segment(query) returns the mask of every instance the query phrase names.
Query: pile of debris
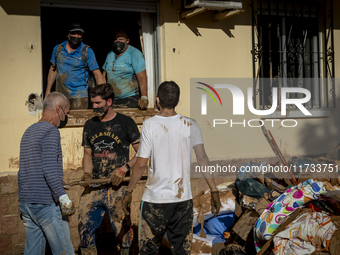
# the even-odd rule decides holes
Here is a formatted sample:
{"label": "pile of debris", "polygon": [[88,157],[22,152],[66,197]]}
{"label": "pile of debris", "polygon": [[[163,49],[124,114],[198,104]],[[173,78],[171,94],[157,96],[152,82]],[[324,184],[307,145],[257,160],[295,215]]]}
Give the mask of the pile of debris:
{"label": "pile of debris", "polygon": [[[303,255],[312,254],[323,254],[340,255],[340,231],[336,230],[340,228],[340,176],[338,170],[338,161],[329,159],[328,155],[314,159],[305,159],[294,157],[287,163],[281,153],[269,131],[263,130],[266,137],[279,161],[276,166],[297,166],[300,170],[294,172],[288,171],[285,179],[272,173],[259,176],[253,176],[243,173],[235,182],[219,185],[222,206],[221,211],[215,219],[210,212],[210,196],[208,191],[200,194],[194,198],[194,233],[192,249],[192,254],[211,254],[215,255],[244,254],[272,254],[276,255],[295,254]],[[323,173],[331,173],[330,169],[321,169],[321,171],[315,171],[315,167],[325,167],[333,169],[331,177]],[[243,165],[254,165],[254,163],[246,163]]]}
{"label": "pile of debris", "polygon": [[247,178],[231,183],[222,184],[218,186],[221,196],[222,207],[218,216],[214,218],[210,211],[210,194],[200,194],[194,198],[194,235],[192,249],[192,254],[211,254],[215,255],[238,254],[273,254],[277,255],[290,254],[340,254],[340,231],[336,231],[340,226],[340,179],[332,180],[311,179],[305,180],[304,176],[297,179],[298,185],[292,186],[285,185],[284,181],[279,179],[275,182],[268,178]]}

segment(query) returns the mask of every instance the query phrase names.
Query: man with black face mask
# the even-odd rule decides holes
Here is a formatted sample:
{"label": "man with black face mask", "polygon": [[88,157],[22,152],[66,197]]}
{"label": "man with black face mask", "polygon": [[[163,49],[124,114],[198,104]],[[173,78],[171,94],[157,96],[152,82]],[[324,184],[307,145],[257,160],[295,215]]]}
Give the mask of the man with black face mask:
{"label": "man with black face mask", "polygon": [[138,151],[140,133],[136,124],[130,117],[121,114],[114,111],[112,107],[114,96],[113,88],[110,84],[98,85],[90,91],[90,95],[93,109],[99,115],[87,121],[84,126],[82,146],[84,147],[84,152],[83,165],[84,169],[83,180],[86,181],[93,179],[97,179],[110,178],[109,184],[86,187],[79,204],[79,227],[81,254],[92,255],[97,255],[95,239],[95,231],[100,227],[105,211],[108,213],[113,230],[119,242],[121,254],[128,255],[131,245],[133,237],[133,231],[131,228],[131,222],[129,217],[124,217],[120,198],[124,195],[126,188],[126,183],[121,183],[124,177],[129,175],[129,171],[135,164],[136,158],[129,159],[129,148],[131,144],[135,151]]}
{"label": "man with black face mask", "polygon": [[103,75],[107,82],[112,85],[115,93],[115,107],[124,108],[137,108],[146,109],[148,105],[147,88],[147,78],[145,66],[145,61],[142,53],[137,49],[129,44],[129,40],[127,34],[123,31],[116,32],[112,51],[109,53],[103,66]]}
{"label": "man with black face mask", "polygon": [[53,254],[74,254],[74,250],[71,242],[68,221],[64,216],[71,215],[75,213],[74,205],[66,193],[62,185],[63,177],[63,168],[61,142],[60,133],[58,129],[67,121],[67,115],[70,109],[70,105],[66,97],[62,94],[58,92],[52,92],[44,99],[42,116],[40,120],[27,128],[21,140],[20,149],[20,163],[18,175],[19,196],[19,207],[25,227],[26,236],[25,247],[25,254],[45,254],[45,245],[47,240]]}
{"label": "man with black face mask", "polygon": [[56,91],[63,93],[68,99],[72,109],[88,109],[88,88],[92,85],[90,72],[92,72],[95,78],[97,84],[102,84],[104,80],[96,60],[93,50],[82,42],[84,31],[80,25],[75,23],[70,29],[68,35],[68,40],[54,47],[50,61],[51,65],[48,76],[47,85],[45,96],[47,96],[51,91],[52,85],[56,79]]}

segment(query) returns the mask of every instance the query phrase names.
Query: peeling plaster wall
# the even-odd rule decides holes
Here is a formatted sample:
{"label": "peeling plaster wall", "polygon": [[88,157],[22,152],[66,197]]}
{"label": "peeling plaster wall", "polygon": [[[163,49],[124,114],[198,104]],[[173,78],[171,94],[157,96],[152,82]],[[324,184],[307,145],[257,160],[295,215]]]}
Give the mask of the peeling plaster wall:
{"label": "peeling plaster wall", "polygon": [[40,113],[34,115],[28,114],[26,102],[29,94],[33,92],[40,94],[42,89],[41,74],[41,47],[40,24],[40,0],[20,0],[10,1],[2,0],[0,3],[0,54],[1,58],[0,63],[0,106],[1,110],[0,117],[1,142],[0,155],[0,173],[13,172],[17,172],[19,155],[20,140],[26,128],[35,122],[40,118]]}

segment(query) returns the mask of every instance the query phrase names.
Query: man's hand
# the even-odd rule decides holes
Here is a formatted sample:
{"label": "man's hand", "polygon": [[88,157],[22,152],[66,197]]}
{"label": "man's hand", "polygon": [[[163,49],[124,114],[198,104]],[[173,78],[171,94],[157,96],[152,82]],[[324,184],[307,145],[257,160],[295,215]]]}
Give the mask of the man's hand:
{"label": "man's hand", "polygon": [[219,195],[219,191],[212,191],[211,194],[211,211],[213,215],[214,213],[214,217],[216,217],[218,214],[220,210],[221,204]]}
{"label": "man's hand", "polygon": [[91,180],[92,180],[93,176],[92,173],[88,172],[84,172],[84,173],[81,178],[82,179],[80,180],[85,182],[85,185],[82,186],[86,186],[84,187],[89,186],[91,185],[87,182]]}
{"label": "man's hand", "polygon": [[129,215],[129,213],[127,209],[127,207],[130,207],[132,199],[132,191],[125,190],[125,193],[121,201],[122,201],[122,207],[124,211],[125,214],[128,215]]}
{"label": "man's hand", "polygon": [[74,204],[69,198],[67,194],[66,194],[59,196],[59,203],[62,211],[62,215],[65,216],[70,216],[74,214],[75,212],[75,208]]}
{"label": "man's hand", "polygon": [[147,107],[149,102],[147,97],[145,96],[143,96],[139,99],[138,104],[141,110],[142,109],[146,109]]}
{"label": "man's hand", "polygon": [[128,170],[125,166],[125,165],[117,169],[113,172],[111,174],[109,177],[110,180],[109,181],[111,182],[113,186],[117,186],[122,182],[124,178],[126,173]]}

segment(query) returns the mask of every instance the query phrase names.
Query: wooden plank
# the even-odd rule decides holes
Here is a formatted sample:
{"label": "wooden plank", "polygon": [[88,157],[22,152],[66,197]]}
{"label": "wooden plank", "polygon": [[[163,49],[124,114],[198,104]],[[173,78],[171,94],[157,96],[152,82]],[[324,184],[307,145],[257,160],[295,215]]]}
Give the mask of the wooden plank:
{"label": "wooden plank", "polygon": [[249,233],[250,232],[259,216],[257,212],[253,210],[247,209],[240,219],[237,222],[232,229],[234,232],[244,240],[246,241],[247,238]]}
{"label": "wooden plank", "polygon": [[199,14],[207,10],[207,8],[205,7],[200,7],[198,8],[192,9],[188,11],[180,12],[180,15],[181,19],[187,19]]}
{"label": "wooden plank", "polygon": [[332,237],[331,237],[329,250],[331,255],[340,255],[340,248],[339,250],[340,244],[340,230],[337,230],[337,231],[333,233]]}
{"label": "wooden plank", "polygon": [[[298,183],[295,178],[293,174],[291,173],[289,169],[290,169],[282,153],[277,144],[270,131],[266,129],[264,125],[262,125],[261,128],[264,135],[272,149],[275,154],[279,160],[280,163],[288,168],[288,172],[287,172],[292,181],[294,185],[298,185]],[[291,183],[289,179],[285,177],[284,181],[285,181],[287,185],[290,185]],[[260,123],[261,125],[261,122]]]}
{"label": "wooden plank", "polygon": [[240,217],[243,211],[242,210],[241,206],[235,201],[235,216]]}
{"label": "wooden plank", "polygon": [[[156,109],[152,108],[146,110],[142,110],[135,108],[127,109],[129,108],[125,109],[113,109],[117,112],[125,115],[130,117],[135,121],[137,125],[142,125],[143,121],[159,113],[160,112]],[[92,109],[84,109],[82,110],[71,110],[68,115],[68,122],[66,126],[67,127],[83,127],[86,121],[91,118],[97,115],[94,113]]]}
{"label": "wooden plank", "polygon": [[225,19],[239,14],[244,12],[244,10],[231,10],[223,12],[213,15],[215,16],[214,17],[215,21],[217,21]]}

